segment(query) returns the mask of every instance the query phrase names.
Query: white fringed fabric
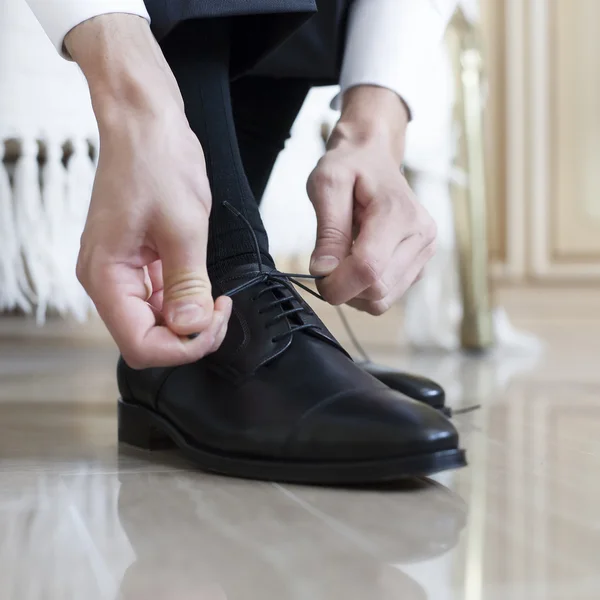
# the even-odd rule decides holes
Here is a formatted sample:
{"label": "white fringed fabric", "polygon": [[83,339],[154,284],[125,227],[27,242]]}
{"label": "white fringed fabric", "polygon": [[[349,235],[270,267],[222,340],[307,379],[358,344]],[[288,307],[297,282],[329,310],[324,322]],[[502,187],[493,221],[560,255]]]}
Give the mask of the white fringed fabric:
{"label": "white fringed fabric", "polygon": [[[0,0],[0,87],[7,92],[0,95],[0,156],[6,159],[0,166],[0,312],[18,310],[34,314],[38,323],[42,324],[49,312],[82,320],[89,314],[91,302],[76,279],[75,266],[93,183],[95,166],[90,156],[90,145],[97,151],[97,130],[85,81],[76,66],[60,58],[23,0]],[[11,151],[5,155],[6,144],[10,140]]]}
{"label": "white fringed fabric", "polygon": [[63,259],[65,252],[65,240],[63,226],[66,220],[66,173],[62,162],[63,154],[63,149],[59,141],[49,137],[45,140],[46,162],[43,166],[41,176],[42,194],[45,222],[47,229],[47,248],[48,269],[52,276],[50,281],[48,302],[52,302],[59,313],[64,315],[67,311],[68,277]]}
{"label": "white fringed fabric", "polygon": [[[45,162],[40,166],[37,140],[21,140],[19,156],[16,160],[11,184],[7,169],[3,166],[0,170],[0,311],[19,309],[27,313],[34,312],[38,323],[42,325],[49,310],[84,321],[93,305],[76,278],[75,270],[81,234],[84,227],[96,169],[89,154],[89,144],[87,140],[79,138],[64,141],[47,137],[40,143],[45,152]],[[65,144],[73,149],[65,169],[63,161]]]}
{"label": "white fringed fabric", "polygon": [[34,297],[37,305],[36,310],[36,320],[40,323],[46,313],[50,291],[51,274],[48,263],[48,245],[47,224],[44,217],[37,158],[37,143],[30,139],[21,141],[21,151],[14,170],[13,201],[16,211],[16,230],[20,248],[28,275],[33,284]]}
{"label": "white fringed fabric", "polygon": [[3,162],[5,151],[3,142],[0,146],[0,311],[12,311],[16,309],[26,312],[31,312],[31,292],[28,285],[20,250],[19,240],[16,228],[16,218],[13,197],[8,172]]}
{"label": "white fringed fabric", "polygon": [[75,138],[72,142],[73,153],[68,162],[67,167],[66,196],[66,210],[62,230],[64,235],[65,247],[64,259],[62,263],[67,270],[65,274],[68,286],[67,307],[69,313],[79,320],[84,320],[93,306],[88,296],[74,276],[81,235],[84,228],[90,201],[95,175],[95,166],[90,158],[88,141],[81,138]]}

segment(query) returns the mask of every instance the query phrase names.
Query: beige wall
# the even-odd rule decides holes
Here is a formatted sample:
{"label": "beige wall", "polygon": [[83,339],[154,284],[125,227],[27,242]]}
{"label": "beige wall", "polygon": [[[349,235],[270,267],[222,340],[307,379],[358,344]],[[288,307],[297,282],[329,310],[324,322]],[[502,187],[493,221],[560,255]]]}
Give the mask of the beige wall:
{"label": "beige wall", "polygon": [[484,38],[491,95],[486,116],[488,140],[488,178],[491,209],[491,253],[497,276],[511,280],[528,280],[570,282],[577,280],[600,284],[600,2],[596,0],[482,0]]}

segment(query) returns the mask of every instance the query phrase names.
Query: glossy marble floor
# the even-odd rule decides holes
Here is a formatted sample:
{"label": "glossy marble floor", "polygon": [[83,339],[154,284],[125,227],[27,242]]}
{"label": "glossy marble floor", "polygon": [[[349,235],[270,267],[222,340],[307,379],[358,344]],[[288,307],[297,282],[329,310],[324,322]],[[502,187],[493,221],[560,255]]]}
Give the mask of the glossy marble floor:
{"label": "glossy marble floor", "polygon": [[41,335],[10,322],[0,323],[0,600],[487,600],[598,600],[600,593],[600,379],[598,339],[600,320],[577,315],[559,320],[538,315],[525,323],[546,341],[546,350],[539,358],[510,354],[477,357],[409,354],[384,343],[372,347],[377,358],[436,377],[445,384],[454,407],[482,403],[481,410],[456,417],[470,460],[470,467],[429,480],[416,480],[377,489],[317,489],[229,480],[189,470],[187,463],[172,454],[148,455],[116,446],[112,347],[101,338],[81,336],[59,325]]}

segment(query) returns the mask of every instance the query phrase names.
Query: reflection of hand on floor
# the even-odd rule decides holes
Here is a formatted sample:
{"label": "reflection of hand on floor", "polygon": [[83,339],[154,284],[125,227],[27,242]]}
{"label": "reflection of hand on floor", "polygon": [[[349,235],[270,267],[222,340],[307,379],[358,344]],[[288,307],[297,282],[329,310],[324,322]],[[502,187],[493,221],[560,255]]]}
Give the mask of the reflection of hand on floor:
{"label": "reflection of hand on floor", "polygon": [[454,545],[465,522],[465,504],[445,488],[431,483],[385,490],[337,490],[278,487],[209,478],[205,476],[184,472],[124,476],[119,495],[119,518],[137,557],[124,576],[119,600],[253,600],[257,598],[264,600],[331,600],[338,597],[347,600],[424,600],[427,596],[418,583],[387,563],[421,560],[443,553]]}

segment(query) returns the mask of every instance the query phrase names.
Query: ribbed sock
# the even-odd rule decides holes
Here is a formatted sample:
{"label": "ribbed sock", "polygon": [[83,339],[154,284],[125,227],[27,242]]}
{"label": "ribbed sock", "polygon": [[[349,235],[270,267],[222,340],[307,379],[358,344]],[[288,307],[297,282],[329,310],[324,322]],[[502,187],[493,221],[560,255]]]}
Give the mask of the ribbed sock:
{"label": "ribbed sock", "polygon": [[223,277],[235,266],[256,262],[256,252],[252,234],[247,225],[223,205],[227,201],[247,219],[258,241],[263,262],[267,265],[275,266],[269,254],[268,239],[256,202],[246,176],[238,145],[232,111],[229,77],[230,35],[230,22],[226,19],[205,19],[185,22],[170,34],[163,45],[163,51],[179,85],[184,100],[186,113],[191,129],[198,137],[204,150],[208,176],[212,193],[212,209],[210,217],[207,262],[209,274],[213,279]]}

